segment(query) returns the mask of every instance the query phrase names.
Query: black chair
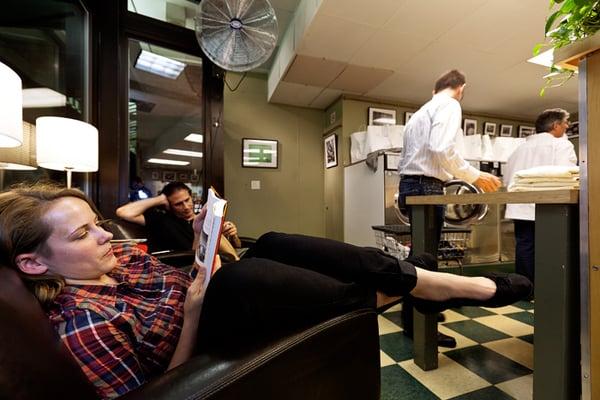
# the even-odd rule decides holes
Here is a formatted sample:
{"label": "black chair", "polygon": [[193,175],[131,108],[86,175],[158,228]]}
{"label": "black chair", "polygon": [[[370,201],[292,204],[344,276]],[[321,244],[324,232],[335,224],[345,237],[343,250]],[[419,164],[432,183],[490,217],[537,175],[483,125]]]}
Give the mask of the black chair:
{"label": "black chair", "polygon": [[[350,399],[377,400],[380,394],[379,343],[376,313],[371,310],[359,310],[324,322],[305,330],[274,340],[259,348],[241,350],[238,354],[205,354],[197,356],[180,366],[152,379],[137,389],[125,395],[122,399],[201,399],[322,400]],[[0,267],[0,399],[97,399],[95,392],[53,330],[37,301],[25,287],[14,270]]]}

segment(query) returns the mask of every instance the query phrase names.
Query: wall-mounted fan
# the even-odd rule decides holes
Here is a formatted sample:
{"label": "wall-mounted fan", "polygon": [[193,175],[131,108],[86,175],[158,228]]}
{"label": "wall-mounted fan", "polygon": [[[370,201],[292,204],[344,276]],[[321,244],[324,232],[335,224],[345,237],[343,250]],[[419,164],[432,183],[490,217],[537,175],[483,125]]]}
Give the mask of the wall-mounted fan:
{"label": "wall-mounted fan", "polygon": [[277,43],[277,19],[273,8],[267,0],[203,0],[198,4],[196,18],[196,36],[202,50],[210,60],[220,67],[226,70],[240,72],[248,71],[264,63],[270,56]]}

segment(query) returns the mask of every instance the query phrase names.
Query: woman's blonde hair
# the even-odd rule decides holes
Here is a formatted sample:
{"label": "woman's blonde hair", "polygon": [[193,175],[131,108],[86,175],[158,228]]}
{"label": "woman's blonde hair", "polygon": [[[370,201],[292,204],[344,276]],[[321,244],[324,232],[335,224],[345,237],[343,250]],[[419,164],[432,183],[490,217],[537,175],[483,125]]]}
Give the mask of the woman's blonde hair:
{"label": "woman's blonde hair", "polygon": [[0,194],[0,267],[8,267],[17,271],[27,286],[43,305],[48,304],[60,293],[65,284],[64,278],[60,276],[46,273],[42,275],[33,275],[22,273],[16,263],[16,257],[21,254],[35,252],[50,254],[50,249],[46,247],[46,242],[52,232],[52,227],[45,221],[44,216],[53,202],[64,197],[74,197],[85,201],[96,214],[101,216],[94,204],[79,189],[69,189],[48,183],[38,183],[31,185],[17,185]]}

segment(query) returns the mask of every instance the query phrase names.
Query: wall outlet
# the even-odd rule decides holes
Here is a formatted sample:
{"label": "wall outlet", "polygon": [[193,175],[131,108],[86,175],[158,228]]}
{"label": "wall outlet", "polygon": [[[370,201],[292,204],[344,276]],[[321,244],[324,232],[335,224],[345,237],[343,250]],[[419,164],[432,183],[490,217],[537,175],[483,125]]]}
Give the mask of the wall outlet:
{"label": "wall outlet", "polygon": [[260,180],[251,180],[251,189],[254,190],[260,190],[261,186],[261,184]]}

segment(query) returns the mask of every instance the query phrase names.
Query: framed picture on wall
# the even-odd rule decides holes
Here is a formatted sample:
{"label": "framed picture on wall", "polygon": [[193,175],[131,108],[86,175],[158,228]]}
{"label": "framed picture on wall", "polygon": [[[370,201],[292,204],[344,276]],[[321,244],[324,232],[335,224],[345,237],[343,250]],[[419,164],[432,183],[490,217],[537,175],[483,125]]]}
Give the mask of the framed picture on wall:
{"label": "framed picture on wall", "polygon": [[242,138],[242,167],[265,168],[278,168],[278,140]]}
{"label": "framed picture on wall", "polygon": [[464,119],[463,126],[463,131],[465,136],[475,135],[477,130],[477,120],[471,119]]}
{"label": "framed picture on wall", "polygon": [[190,183],[198,183],[200,180],[200,178],[198,174],[190,174],[189,179],[190,179]]}
{"label": "framed picture on wall", "polygon": [[484,124],[484,132],[482,132],[486,135],[492,136],[496,136],[496,123],[486,122]]}
{"label": "framed picture on wall", "polygon": [[166,182],[171,182],[176,180],[176,172],[172,171],[167,171],[163,172],[163,181]]}
{"label": "framed picture on wall", "polygon": [[152,171],[151,174],[151,180],[160,180],[160,172],[158,171]]}
{"label": "framed picture on wall", "polygon": [[178,181],[186,183],[189,182],[189,174],[187,173],[178,173],[177,178]]}
{"label": "framed picture on wall", "polygon": [[413,115],[415,113],[411,112],[405,112],[404,115],[404,124],[405,126]]}
{"label": "framed picture on wall", "polygon": [[569,127],[566,132],[567,136],[570,137],[578,137],[579,133],[579,122],[577,121],[573,122],[570,122]]}
{"label": "framed picture on wall", "polygon": [[522,138],[524,137],[527,137],[531,135],[535,134],[535,128],[531,126],[525,126],[521,125],[520,127],[519,125],[518,136]]}
{"label": "framed picture on wall", "polygon": [[508,125],[502,124],[500,127],[500,136],[505,137],[511,137],[512,135],[513,126],[512,125]]}
{"label": "framed picture on wall", "polygon": [[397,171],[401,158],[401,154],[395,153],[385,153],[384,165],[384,169],[387,171]]}
{"label": "framed picture on wall", "polygon": [[396,125],[396,111],[393,109],[388,109],[369,107],[368,110],[368,125]]}
{"label": "framed picture on wall", "polygon": [[324,139],[324,152],[325,168],[330,168],[334,167],[338,165],[337,156],[337,134],[332,134]]}

